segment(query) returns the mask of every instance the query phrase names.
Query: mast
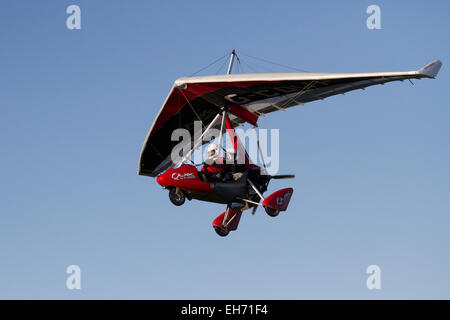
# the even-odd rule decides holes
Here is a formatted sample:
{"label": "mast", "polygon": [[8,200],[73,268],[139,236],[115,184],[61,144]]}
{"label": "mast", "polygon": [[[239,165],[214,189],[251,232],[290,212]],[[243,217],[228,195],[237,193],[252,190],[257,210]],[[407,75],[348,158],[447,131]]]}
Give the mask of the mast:
{"label": "mast", "polygon": [[[223,141],[223,131],[225,120],[227,114],[227,110],[225,107],[222,113],[222,115],[220,133],[218,146],[219,146],[218,154],[219,156],[223,149],[222,145]],[[234,49],[233,49],[231,54],[227,72],[227,74],[231,74],[232,69],[235,56],[236,56],[236,53]]]}
{"label": "mast", "polygon": [[231,72],[233,65],[234,59],[236,55],[236,53],[234,49],[233,50],[231,54],[228,68],[227,73],[227,74],[231,74]]}

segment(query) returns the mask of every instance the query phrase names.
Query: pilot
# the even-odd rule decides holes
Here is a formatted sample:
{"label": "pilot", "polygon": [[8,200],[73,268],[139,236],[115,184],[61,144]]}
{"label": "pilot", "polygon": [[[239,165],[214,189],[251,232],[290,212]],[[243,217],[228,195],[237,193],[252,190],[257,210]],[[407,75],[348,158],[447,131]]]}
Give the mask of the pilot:
{"label": "pilot", "polygon": [[201,170],[202,175],[207,182],[216,181],[222,180],[225,167],[224,159],[219,157],[219,149],[217,144],[211,144],[207,147],[206,151],[208,155],[207,159],[204,163],[203,167]]}
{"label": "pilot", "polygon": [[206,161],[208,164],[212,164],[218,160],[218,148],[217,144],[213,144],[215,143],[211,144],[207,147],[206,151],[208,155],[208,157]]}

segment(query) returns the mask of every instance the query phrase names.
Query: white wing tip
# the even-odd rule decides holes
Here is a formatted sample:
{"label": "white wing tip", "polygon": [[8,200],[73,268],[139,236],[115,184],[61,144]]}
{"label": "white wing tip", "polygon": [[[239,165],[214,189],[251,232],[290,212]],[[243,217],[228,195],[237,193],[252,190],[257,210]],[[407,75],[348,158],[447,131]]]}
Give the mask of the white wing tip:
{"label": "white wing tip", "polygon": [[424,67],[417,71],[420,73],[418,74],[422,74],[429,77],[434,78],[438,73],[442,65],[442,62],[439,60],[435,60],[428,64]]}

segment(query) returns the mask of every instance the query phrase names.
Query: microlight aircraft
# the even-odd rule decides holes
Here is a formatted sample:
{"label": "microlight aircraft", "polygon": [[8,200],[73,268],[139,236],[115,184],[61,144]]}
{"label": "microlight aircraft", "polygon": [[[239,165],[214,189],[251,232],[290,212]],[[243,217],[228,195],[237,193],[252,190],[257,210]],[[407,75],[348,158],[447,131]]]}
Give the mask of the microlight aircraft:
{"label": "microlight aircraft", "polygon": [[[340,73],[310,73],[306,72],[231,74],[236,52],[232,51],[227,74],[219,75],[189,77],[177,79],[159,112],[146,138],[141,151],[138,174],[156,178],[157,183],[169,191],[169,200],[177,206],[184,204],[185,200],[196,200],[225,204],[227,209],[213,221],[212,225],[218,235],[225,236],[237,229],[243,210],[252,209],[253,215],[257,207],[262,206],[268,215],[274,217],[287,209],[293,192],[293,188],[284,188],[264,197],[271,179],[293,178],[295,175],[268,175],[264,169],[252,162],[233,129],[247,123],[256,127],[259,117],[317,100],[387,82],[427,78],[435,78],[443,64],[437,59],[419,70],[402,72]],[[225,171],[232,169],[227,179],[212,179],[195,165],[190,158],[195,150],[207,143],[203,138],[212,128],[220,131],[218,150],[219,154],[223,149],[224,134],[228,134],[236,152],[244,155],[240,164],[222,164]],[[207,125],[199,139],[189,142],[189,151],[177,161],[173,160],[172,150],[180,143],[171,139],[173,131],[180,128],[185,129],[194,137],[194,121],[200,121]]]}

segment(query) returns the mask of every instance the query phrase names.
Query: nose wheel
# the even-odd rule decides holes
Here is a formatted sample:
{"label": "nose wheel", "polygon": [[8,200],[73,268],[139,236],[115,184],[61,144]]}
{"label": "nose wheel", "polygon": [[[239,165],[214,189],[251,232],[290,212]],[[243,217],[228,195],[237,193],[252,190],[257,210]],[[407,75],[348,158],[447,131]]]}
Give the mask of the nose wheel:
{"label": "nose wheel", "polygon": [[180,205],[184,204],[186,197],[185,192],[181,190],[177,190],[177,188],[171,188],[169,192],[169,198],[172,203],[177,206],[182,206]]}

